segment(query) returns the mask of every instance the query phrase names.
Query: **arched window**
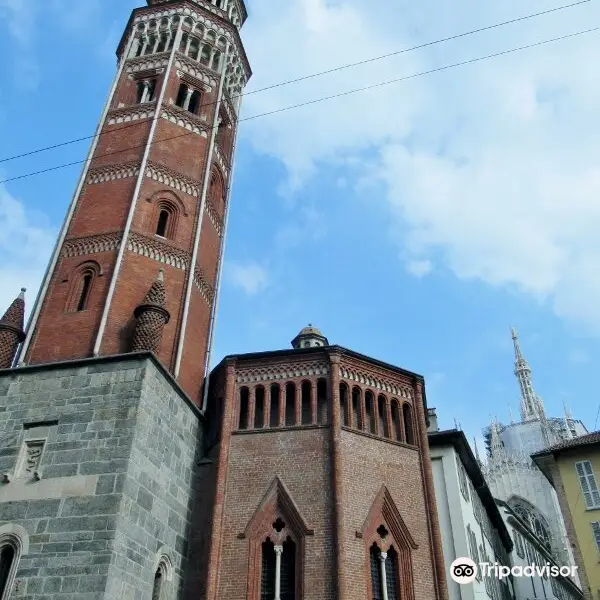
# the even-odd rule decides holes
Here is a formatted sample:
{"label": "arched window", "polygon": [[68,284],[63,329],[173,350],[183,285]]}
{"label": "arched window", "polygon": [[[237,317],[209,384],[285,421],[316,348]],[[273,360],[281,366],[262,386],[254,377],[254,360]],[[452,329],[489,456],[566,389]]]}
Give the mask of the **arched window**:
{"label": "arched window", "polygon": [[550,549],[552,545],[552,538],[549,525],[547,521],[540,511],[532,504],[526,500],[517,496],[513,496],[508,502],[508,505],[529,528],[542,542],[546,548]]}
{"label": "arched window", "polygon": [[398,569],[398,555],[396,551],[393,547],[390,547],[387,552],[387,556],[385,560],[386,580],[387,594],[388,600],[400,600],[399,587],[400,585]]}
{"label": "arched window", "polygon": [[214,207],[220,214],[224,214],[224,194],[223,189],[224,189],[222,177],[217,169],[214,169],[211,176],[209,187],[209,197]]}
{"label": "arched window", "polygon": [[341,417],[342,425],[346,427],[350,427],[350,420],[349,391],[348,387],[345,383],[341,383],[339,387]]}
{"label": "arched window", "polygon": [[211,68],[218,71],[219,69],[221,58],[221,54],[218,50],[214,52],[214,53],[212,61],[212,66]]}
{"label": "arched window", "polygon": [[382,395],[378,395],[378,407],[379,435],[383,437],[389,438],[390,435],[387,418],[387,399]]}
{"label": "arched window", "polygon": [[353,426],[361,431],[363,428],[362,416],[361,407],[361,389],[355,386],[352,390],[352,412]]}
{"label": "arched window", "polygon": [[269,427],[277,427],[279,424],[280,398],[280,388],[279,384],[272,384],[270,390],[270,410]]}
{"label": "arched window", "polygon": [[189,57],[197,61],[200,48],[200,41],[195,37],[191,37],[190,42],[188,54]]}
{"label": "arched window", "polygon": [[317,422],[320,424],[326,424],[328,421],[328,412],[327,389],[327,381],[321,377],[317,382]]}
{"label": "arched window", "polygon": [[249,390],[247,387],[243,387],[240,389],[239,400],[239,418],[238,429],[243,430],[248,429],[249,421]]}
{"label": "arched window", "polygon": [[281,600],[295,600],[296,576],[296,546],[289,536],[283,544],[283,548],[281,560],[280,586],[280,596]]}
{"label": "arched window", "polygon": [[185,84],[181,84],[179,88],[178,93],[175,104],[183,109],[186,101],[188,89],[186,85]]}
{"label": "arched window", "polygon": [[203,45],[200,57],[200,63],[204,65],[209,66],[211,58],[211,49],[209,45],[205,44],[206,45]]}
{"label": "arched window", "polygon": [[12,597],[13,587],[15,577],[21,557],[28,554],[29,548],[29,540],[27,532],[22,526],[15,524],[7,524],[0,527],[0,600],[7,600]]}
{"label": "arched window", "polygon": [[157,42],[157,38],[153,35],[152,35],[150,36],[149,36],[147,41],[147,45],[145,49],[144,55],[148,55],[153,53],[154,51],[155,46]]}
{"label": "arched window", "polygon": [[275,595],[275,574],[276,562],[275,547],[272,541],[268,537],[262,545],[262,560],[261,577],[260,600],[272,600]]}
{"label": "arched window", "polygon": [[385,597],[388,600],[400,600],[400,585],[398,565],[398,554],[392,545],[384,554],[374,542],[370,549],[370,567],[372,596],[372,600],[383,600]]}
{"label": "arched window", "polygon": [[15,566],[16,550],[12,543],[5,543],[0,549],[0,599],[7,598],[10,596],[9,589],[9,583],[11,583],[11,575],[14,571],[13,566]]}
{"label": "arched window", "polygon": [[393,436],[396,441],[403,441],[402,430],[402,416],[400,412],[400,407],[397,399],[393,399],[391,405]]}
{"label": "arched window", "polygon": [[199,91],[195,90],[192,94],[190,98],[189,106],[188,107],[188,111],[194,114],[198,114],[201,105],[200,104],[201,95]]}
{"label": "arched window", "polygon": [[311,382],[307,381],[303,381],[301,385],[301,424],[305,425],[312,424],[311,388],[312,388]]}
{"label": "arched window", "polygon": [[372,600],[383,600],[383,589],[381,576],[380,555],[380,550],[374,542],[370,549],[370,570],[372,594]]}
{"label": "arched window", "polygon": [[166,33],[162,33],[160,36],[159,43],[157,48],[157,52],[160,53],[165,51],[167,47],[168,37]]}
{"label": "arched window", "polygon": [[415,440],[413,426],[412,411],[410,406],[408,403],[404,403],[403,408],[403,416],[405,433],[406,439],[406,443],[411,445],[415,445]]}
{"label": "arched window", "polygon": [[188,33],[184,32],[181,38],[179,50],[181,53],[185,53],[186,51],[188,41],[189,37]]}
{"label": "arched window", "polygon": [[162,588],[164,579],[164,575],[162,565],[159,566],[155,573],[152,600],[161,600],[162,592]]}
{"label": "arched window", "polygon": [[167,228],[169,220],[170,215],[168,210],[162,209],[159,214],[156,231],[156,235],[158,235],[162,237],[166,237]]}
{"label": "arched window", "polygon": [[94,261],[89,261],[79,266],[75,271],[72,278],[72,284],[67,306],[67,312],[81,312],[87,310],[95,279],[101,272],[100,266]]}
{"label": "arched window", "polygon": [[372,391],[367,391],[365,394],[365,404],[366,424],[366,428],[369,433],[374,434],[376,433],[376,425],[375,414],[374,397]]}
{"label": "arched window", "polygon": [[285,388],[286,398],[285,421],[285,426],[292,426],[296,424],[296,385],[292,382],[288,382]]}
{"label": "arched window", "polygon": [[176,205],[171,201],[163,198],[157,201],[156,208],[157,212],[155,234],[158,236],[169,239],[174,239],[176,231],[177,220],[179,211]]}
{"label": "arched window", "polygon": [[141,56],[144,46],[146,39],[144,36],[140,36],[137,41],[137,46],[135,54],[135,58]]}
{"label": "arched window", "polygon": [[264,427],[264,416],[265,394],[265,390],[263,386],[258,386],[255,390],[255,402],[254,425],[254,429],[259,429]]}

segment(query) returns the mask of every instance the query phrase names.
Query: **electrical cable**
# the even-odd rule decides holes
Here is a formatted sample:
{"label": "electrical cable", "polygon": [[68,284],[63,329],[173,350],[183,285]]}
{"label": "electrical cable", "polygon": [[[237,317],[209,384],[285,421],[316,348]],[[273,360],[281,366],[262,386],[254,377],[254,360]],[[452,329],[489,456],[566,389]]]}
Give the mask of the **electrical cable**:
{"label": "electrical cable", "polygon": [[[386,54],[315,73],[246,92],[242,95],[246,96],[266,91],[340,71],[416,50],[490,30],[500,27],[542,16],[588,3],[594,0],[580,0],[577,2],[561,6],[487,26],[435,40]],[[105,130],[97,133],[18,154],[0,159],[0,164],[69,145],[98,137],[107,133]],[[139,125],[141,122],[135,122],[110,131],[111,133]],[[216,102],[200,103],[199,108],[207,107],[212,105]],[[241,95],[233,95],[230,100],[234,100]]]}
{"label": "electrical cable", "polygon": [[[567,39],[590,33],[599,31],[600,27],[593,28],[522,46],[440,67],[367,86],[285,107],[238,120],[239,123],[280,113],[294,109],[319,103],[325,101],[342,97],[359,92],[371,90],[388,85],[405,81],[426,75],[435,73],[497,57]],[[87,162],[86,159],[50,167],[46,169],[8,178],[0,182],[2,184],[38,175]],[[122,153],[147,146],[147,142],[144,144],[94,156],[91,160]],[[185,133],[150,142],[153,145],[194,134],[194,132],[186,131]],[[213,129],[208,127],[207,132]]]}

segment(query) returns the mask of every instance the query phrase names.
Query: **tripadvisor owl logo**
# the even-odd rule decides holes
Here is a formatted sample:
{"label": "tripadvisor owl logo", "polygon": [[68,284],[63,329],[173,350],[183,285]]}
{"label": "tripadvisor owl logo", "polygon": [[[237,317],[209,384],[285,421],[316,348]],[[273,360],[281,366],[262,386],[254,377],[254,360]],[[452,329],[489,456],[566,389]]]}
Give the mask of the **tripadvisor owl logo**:
{"label": "tripadvisor owl logo", "polygon": [[460,557],[453,561],[450,567],[450,574],[452,579],[459,584],[468,584],[473,582],[477,575],[477,565],[472,559],[465,557]]}

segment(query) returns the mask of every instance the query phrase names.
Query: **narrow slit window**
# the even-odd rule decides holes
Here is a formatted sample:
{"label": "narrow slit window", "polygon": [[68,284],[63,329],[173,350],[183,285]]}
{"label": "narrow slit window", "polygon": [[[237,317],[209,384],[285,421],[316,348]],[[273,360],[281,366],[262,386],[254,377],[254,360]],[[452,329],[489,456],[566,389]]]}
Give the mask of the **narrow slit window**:
{"label": "narrow slit window", "polygon": [[254,425],[254,429],[259,429],[264,427],[264,412],[265,390],[262,386],[258,386],[255,390],[255,402]]}
{"label": "narrow slit window", "polygon": [[409,404],[405,403],[403,407],[404,426],[405,430],[406,439],[406,443],[411,445],[415,445],[415,441],[413,428],[413,424],[412,413],[411,408]]}
{"label": "narrow slit window", "polygon": [[286,386],[285,390],[286,396],[285,424],[287,426],[292,426],[296,424],[296,387],[293,382],[289,382]]}
{"label": "narrow slit window", "polygon": [[270,392],[270,408],[269,427],[277,427],[279,424],[280,396],[280,388],[278,384],[272,384]]}
{"label": "narrow slit window", "polygon": [[152,600],[161,600],[161,596],[163,579],[163,575],[160,568],[155,572],[154,584],[153,589]]}
{"label": "narrow slit window", "polygon": [[78,313],[86,309],[92,284],[93,276],[91,273],[85,273],[83,277],[81,289],[76,309]]}
{"label": "narrow slit window", "polygon": [[160,211],[156,231],[156,235],[163,237],[167,237],[167,228],[170,216],[167,210],[164,209]]}
{"label": "narrow slit window", "polygon": [[138,82],[136,86],[136,103],[138,104],[142,102],[144,96],[145,86],[143,82]]}
{"label": "narrow slit window", "polygon": [[366,422],[366,429],[370,434],[375,434],[376,430],[375,410],[374,403],[374,394],[370,391],[365,392],[365,400]]}
{"label": "narrow slit window", "polygon": [[245,387],[240,390],[239,399],[239,418],[238,429],[243,430],[248,429],[249,419],[249,389]]}
{"label": "narrow slit window", "polygon": [[342,383],[340,386],[340,408],[342,415],[342,425],[346,427],[350,427],[349,408],[349,397],[348,388],[346,384]]}
{"label": "narrow slit window", "polygon": [[320,424],[326,424],[328,421],[328,413],[327,390],[327,381],[322,378],[317,381],[317,422]]}
{"label": "narrow slit window", "polygon": [[151,102],[154,100],[156,84],[156,80],[152,80],[148,82],[148,88],[146,102]]}
{"label": "narrow slit window", "polygon": [[310,382],[303,382],[301,388],[301,422],[303,425],[312,424],[311,387],[312,387]]}
{"label": "narrow slit window", "polygon": [[275,590],[275,574],[276,564],[274,544],[268,538],[262,545],[262,557],[261,580],[261,585],[260,600],[271,600],[274,598]]}
{"label": "narrow slit window", "polygon": [[387,419],[387,401],[384,395],[378,395],[378,408],[379,430],[379,435],[386,438],[390,438],[390,434]]}

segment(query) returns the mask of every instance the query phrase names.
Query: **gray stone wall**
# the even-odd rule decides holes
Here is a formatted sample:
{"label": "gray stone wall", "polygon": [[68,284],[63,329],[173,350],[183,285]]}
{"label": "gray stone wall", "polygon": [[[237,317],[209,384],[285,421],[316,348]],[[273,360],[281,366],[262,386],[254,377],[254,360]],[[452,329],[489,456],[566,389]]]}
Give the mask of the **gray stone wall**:
{"label": "gray stone wall", "polygon": [[201,442],[202,423],[199,416],[162,368],[150,356],[130,355],[0,372],[0,476],[7,474],[0,486],[0,542],[4,532],[19,530],[26,539],[10,599],[98,600],[103,599],[150,600],[159,558],[164,554],[167,568],[161,600],[175,600],[180,594],[191,516],[193,472]]}

